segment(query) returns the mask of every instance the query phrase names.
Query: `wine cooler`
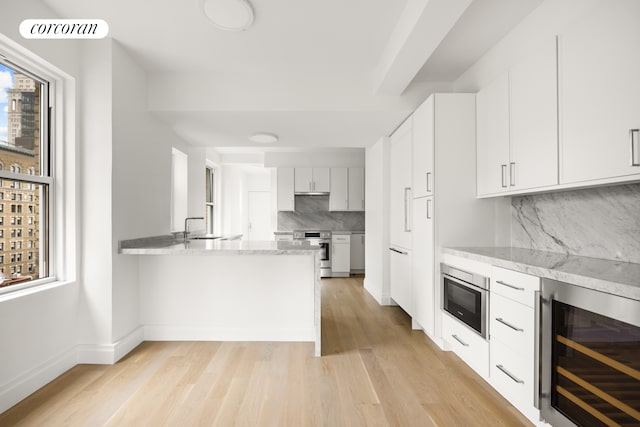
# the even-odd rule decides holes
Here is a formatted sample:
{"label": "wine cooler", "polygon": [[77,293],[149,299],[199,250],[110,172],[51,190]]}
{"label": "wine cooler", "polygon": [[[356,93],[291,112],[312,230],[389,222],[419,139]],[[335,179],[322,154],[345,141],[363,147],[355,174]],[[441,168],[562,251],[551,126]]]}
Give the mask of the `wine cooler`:
{"label": "wine cooler", "polygon": [[540,364],[541,368],[539,390],[541,417],[554,426],[640,426],[640,302],[617,296],[547,279],[542,279]]}

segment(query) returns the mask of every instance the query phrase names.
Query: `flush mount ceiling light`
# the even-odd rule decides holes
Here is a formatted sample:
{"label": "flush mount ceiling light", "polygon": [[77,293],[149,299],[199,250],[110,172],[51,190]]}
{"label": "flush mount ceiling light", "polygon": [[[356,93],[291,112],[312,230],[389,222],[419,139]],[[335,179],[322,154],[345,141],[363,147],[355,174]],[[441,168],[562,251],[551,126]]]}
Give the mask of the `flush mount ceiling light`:
{"label": "flush mount ceiling light", "polygon": [[206,16],[220,29],[232,31],[242,31],[247,29],[254,23],[254,14],[253,9],[248,0],[201,0],[203,10]]}
{"label": "flush mount ceiling light", "polygon": [[263,144],[274,143],[278,141],[278,136],[274,134],[270,133],[261,132],[253,134],[249,138],[250,140],[254,142]]}

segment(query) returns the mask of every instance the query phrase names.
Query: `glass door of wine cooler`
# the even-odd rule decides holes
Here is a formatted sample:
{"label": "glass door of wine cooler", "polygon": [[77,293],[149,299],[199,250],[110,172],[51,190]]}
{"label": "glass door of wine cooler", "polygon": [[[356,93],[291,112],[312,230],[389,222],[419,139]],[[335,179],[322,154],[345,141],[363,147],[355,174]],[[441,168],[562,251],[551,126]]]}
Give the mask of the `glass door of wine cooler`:
{"label": "glass door of wine cooler", "polygon": [[555,426],[640,426],[640,302],[571,285],[543,279],[542,332],[542,346],[541,407],[542,417]]}

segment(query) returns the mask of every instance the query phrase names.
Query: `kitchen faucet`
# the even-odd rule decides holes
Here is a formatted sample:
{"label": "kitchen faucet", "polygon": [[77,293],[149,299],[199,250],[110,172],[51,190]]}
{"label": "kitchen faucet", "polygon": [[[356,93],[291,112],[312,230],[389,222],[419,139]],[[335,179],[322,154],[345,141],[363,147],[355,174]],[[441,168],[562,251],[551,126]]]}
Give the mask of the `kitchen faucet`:
{"label": "kitchen faucet", "polygon": [[184,234],[184,240],[187,240],[187,237],[189,233],[188,228],[188,221],[191,220],[203,220],[206,218],[202,217],[187,217],[186,219],[185,217]]}

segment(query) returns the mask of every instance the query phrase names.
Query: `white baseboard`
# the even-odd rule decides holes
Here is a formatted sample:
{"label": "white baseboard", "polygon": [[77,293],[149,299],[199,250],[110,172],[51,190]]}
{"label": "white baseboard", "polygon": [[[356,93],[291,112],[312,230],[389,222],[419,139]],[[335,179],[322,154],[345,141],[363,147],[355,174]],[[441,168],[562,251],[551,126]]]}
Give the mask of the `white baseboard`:
{"label": "white baseboard", "polygon": [[115,343],[99,345],[77,345],[77,364],[114,364],[137,346],[144,341],[144,328],[140,326]]}
{"label": "white baseboard", "polygon": [[76,365],[76,348],[74,347],[53,358],[21,375],[9,382],[0,386],[0,413],[5,411],[53,380]]}
{"label": "white baseboard", "polygon": [[382,295],[377,292],[370,284],[371,280],[368,280],[366,276],[363,281],[364,289],[377,301],[379,305],[384,305],[382,301]]}
{"label": "white baseboard", "polygon": [[298,342],[315,342],[316,330],[315,326],[311,326],[307,328],[293,328],[285,330],[279,329],[240,328],[236,329],[205,326],[173,325],[144,325],[144,341],[252,341],[256,342],[263,341]]}

